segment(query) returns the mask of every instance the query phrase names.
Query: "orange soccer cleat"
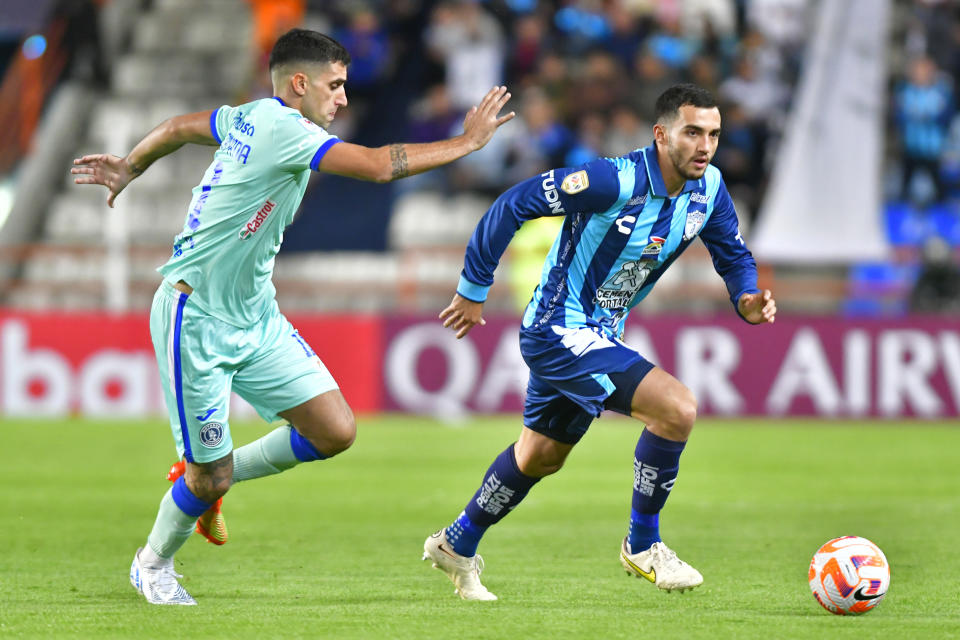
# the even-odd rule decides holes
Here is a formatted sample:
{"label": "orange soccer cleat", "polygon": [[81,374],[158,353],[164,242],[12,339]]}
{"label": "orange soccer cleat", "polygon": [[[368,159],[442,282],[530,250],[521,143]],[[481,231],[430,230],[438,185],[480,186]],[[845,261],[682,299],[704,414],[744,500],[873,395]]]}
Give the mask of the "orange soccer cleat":
{"label": "orange soccer cleat", "polygon": [[[205,512],[198,519],[196,525],[196,532],[203,536],[207,541],[216,545],[224,545],[228,539],[228,532],[225,520],[221,510],[222,504],[222,496]],[[172,465],[167,475],[167,481],[174,482],[185,473],[185,462],[181,460]]]}

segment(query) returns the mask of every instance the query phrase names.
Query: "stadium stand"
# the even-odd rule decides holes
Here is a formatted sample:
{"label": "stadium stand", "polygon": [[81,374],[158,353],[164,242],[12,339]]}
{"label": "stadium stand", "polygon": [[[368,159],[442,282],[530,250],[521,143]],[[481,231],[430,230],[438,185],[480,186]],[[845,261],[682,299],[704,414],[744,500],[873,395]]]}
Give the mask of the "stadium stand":
{"label": "stadium stand", "polygon": [[[334,133],[365,144],[437,138],[459,127],[463,94],[471,89],[458,38],[470,40],[469,55],[497,62],[482,79],[511,86],[518,117],[487,149],[445,169],[389,186],[352,185],[340,179],[317,178],[278,260],[275,274],[281,306],[299,310],[432,310],[446,303],[459,272],[464,244],[478,218],[500,189],[545,167],[566,165],[595,155],[616,155],[649,141],[650,95],[673,82],[691,79],[715,90],[723,101],[725,133],[716,162],[724,172],[747,232],[761,202],[801,66],[811,13],[806,3],[768,0],[667,3],[521,3],[493,0],[478,2],[366,2],[293,0],[275,5],[245,0],[111,0],[98,3],[102,63],[109,75],[101,86],[98,62],[65,71],[60,83],[49,87],[32,152],[15,169],[22,188],[2,235],[0,303],[23,308],[146,309],[159,277],[153,269],[168,256],[171,238],[180,230],[190,191],[209,161],[209,149],[187,148],[156,164],[120,197],[116,211],[106,209],[101,193],[72,187],[64,159],[100,149],[122,154],[153,125],[174,114],[260,97],[266,92],[264,43],[294,19],[356,45],[350,108],[334,125]],[[891,37],[895,73],[890,79],[886,206],[879,212],[894,252],[890,265],[763,266],[764,283],[777,289],[782,310],[896,314],[905,309],[925,241],[935,235],[960,248],[960,214],[957,203],[960,130],[953,102],[939,166],[945,198],[934,202],[928,176],[919,175],[901,194],[901,124],[895,107],[911,59],[929,55],[939,91],[952,93],[960,57],[931,34],[958,37],[940,24],[957,24],[957,9],[948,4],[897,0]],[[727,306],[726,292],[701,245],[694,246],[639,311],[709,311]],[[492,292],[489,308],[510,312],[516,307],[507,277],[500,277]],[[359,188],[365,193],[359,216],[341,214]],[[75,131],[56,117],[71,105]],[[323,244],[325,234],[333,244],[350,238],[349,250]]]}

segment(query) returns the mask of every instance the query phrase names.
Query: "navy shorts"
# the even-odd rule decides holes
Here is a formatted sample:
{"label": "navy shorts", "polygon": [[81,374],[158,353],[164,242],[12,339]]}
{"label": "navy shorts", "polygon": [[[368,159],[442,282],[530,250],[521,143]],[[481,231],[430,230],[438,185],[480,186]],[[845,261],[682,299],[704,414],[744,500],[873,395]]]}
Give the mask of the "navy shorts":
{"label": "navy shorts", "polygon": [[630,416],[633,393],[639,383],[654,366],[636,351],[617,339],[609,336],[597,327],[568,328],[550,325],[532,330],[520,330],[521,353],[530,370],[524,413],[524,426],[560,442],[575,444],[582,438],[593,419],[606,409]]}

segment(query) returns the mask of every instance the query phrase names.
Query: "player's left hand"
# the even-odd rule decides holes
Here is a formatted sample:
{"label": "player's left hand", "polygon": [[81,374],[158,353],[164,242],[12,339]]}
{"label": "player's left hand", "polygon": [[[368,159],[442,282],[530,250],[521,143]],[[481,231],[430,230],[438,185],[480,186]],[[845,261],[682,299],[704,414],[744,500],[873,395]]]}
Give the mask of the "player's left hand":
{"label": "player's left hand", "polygon": [[774,299],[770,290],[763,290],[762,292],[753,294],[747,292],[741,296],[738,302],[738,309],[741,315],[749,322],[753,324],[772,323],[775,321],[776,309],[776,304]]}
{"label": "player's left hand", "polygon": [[485,321],[482,317],[483,302],[474,302],[455,294],[451,303],[439,315],[444,327],[449,327],[457,332],[456,339],[461,339],[476,325],[485,325]]}
{"label": "player's left hand", "polygon": [[464,119],[464,135],[471,143],[472,149],[477,150],[486,145],[492,137],[498,127],[515,117],[515,112],[511,112],[502,116],[497,115],[511,97],[505,86],[499,86],[491,89],[486,95],[478,106],[471,107]]}

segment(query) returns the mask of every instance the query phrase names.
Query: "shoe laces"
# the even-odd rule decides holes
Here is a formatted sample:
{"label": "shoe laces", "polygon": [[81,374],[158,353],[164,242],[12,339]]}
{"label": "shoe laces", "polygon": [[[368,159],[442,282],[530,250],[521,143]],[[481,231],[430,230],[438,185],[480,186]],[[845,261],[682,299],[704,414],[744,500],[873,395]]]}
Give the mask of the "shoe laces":
{"label": "shoe laces", "polygon": [[484,562],[482,556],[476,553],[474,567],[476,571],[478,578],[484,569]]}
{"label": "shoe laces", "polygon": [[670,566],[673,568],[682,568],[684,564],[678,557],[674,551],[661,542],[657,542],[652,545],[651,549],[652,555],[658,559],[665,566]]}
{"label": "shoe laces", "polygon": [[180,586],[178,580],[184,576],[176,572],[172,564],[170,565],[161,567],[154,570],[157,578],[156,583],[158,590],[165,593],[171,593],[176,591]]}

